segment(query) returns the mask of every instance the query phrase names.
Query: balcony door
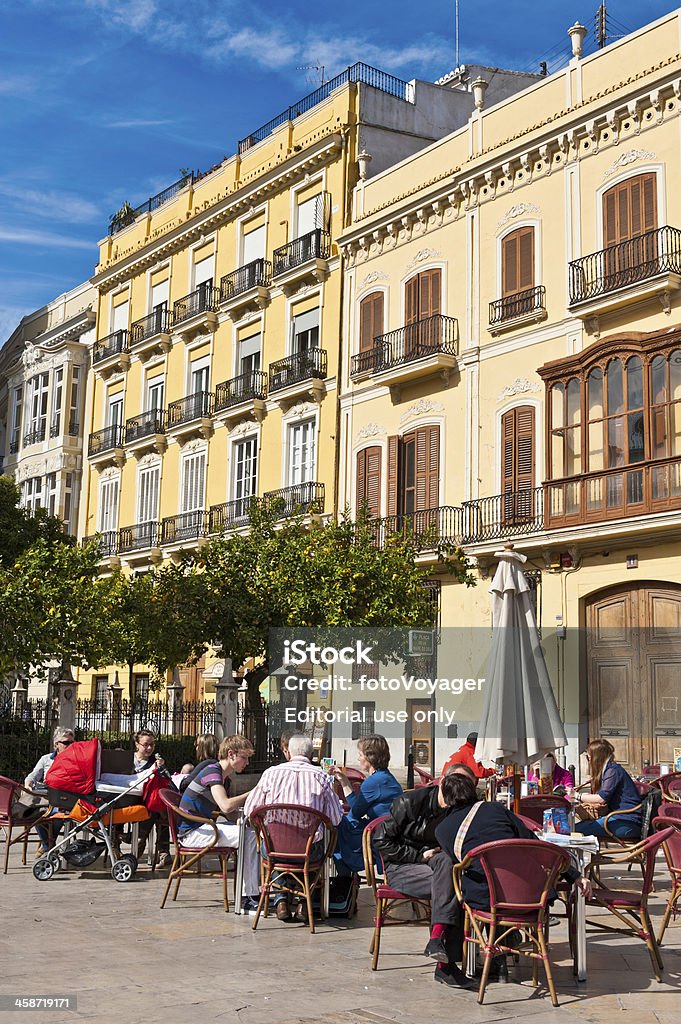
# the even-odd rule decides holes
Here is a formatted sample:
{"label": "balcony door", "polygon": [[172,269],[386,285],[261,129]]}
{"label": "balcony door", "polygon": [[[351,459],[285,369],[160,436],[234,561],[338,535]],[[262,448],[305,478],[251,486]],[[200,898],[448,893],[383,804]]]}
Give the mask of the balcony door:
{"label": "balcony door", "polygon": [[314,481],[316,468],[315,437],[316,424],[314,420],[309,420],[289,426],[288,445],[289,486],[295,486]]}
{"label": "balcony door", "polygon": [[[519,297],[519,293],[530,291],[535,287],[534,227],[521,227],[511,232],[502,239],[502,299],[507,301],[504,305],[520,313],[526,312]],[[518,304],[512,307],[509,299],[513,296],[518,297]]]}
{"label": "balcony door", "polygon": [[[425,426],[401,437],[388,437],[388,514],[411,519],[419,513],[437,509],[439,501],[440,439],[438,426]],[[419,516],[420,526],[425,527],[427,517]]]}
{"label": "balcony door", "polygon": [[615,288],[639,279],[649,277],[655,273],[658,256],[657,217],[656,175],[651,173],[629,178],[610,189],[603,196],[603,244],[606,251],[604,266],[607,288]]}
{"label": "balcony door", "polygon": [[509,525],[531,521],[534,514],[535,482],[535,409],[530,406],[520,406],[507,411],[502,417],[501,425],[502,443],[502,478],[501,482],[503,523]]}
{"label": "balcony door", "polygon": [[673,762],[675,748],[681,748],[681,694],[678,681],[681,674],[681,587],[663,582],[647,582],[622,586],[593,595],[586,603],[586,644],[589,739],[604,737],[615,747],[615,756],[630,772],[641,773],[645,759],[654,764]]}
{"label": "balcony door", "polygon": [[[405,283],[405,325],[404,354],[407,359],[417,358],[433,350],[437,351],[440,339],[440,328],[438,322],[428,321],[428,318],[441,314],[441,292],[442,288],[441,269],[429,269],[413,276]],[[398,353],[392,353],[394,359]]]}

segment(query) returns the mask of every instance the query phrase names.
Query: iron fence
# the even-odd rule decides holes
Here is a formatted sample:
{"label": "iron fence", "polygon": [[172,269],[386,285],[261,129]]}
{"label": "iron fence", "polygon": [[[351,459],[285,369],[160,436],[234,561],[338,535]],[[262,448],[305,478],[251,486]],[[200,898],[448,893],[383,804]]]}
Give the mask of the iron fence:
{"label": "iron fence", "polygon": [[272,702],[267,705],[254,709],[246,708],[243,704],[239,704],[237,710],[237,732],[246,736],[254,747],[254,753],[249,766],[251,770],[261,771],[270,765],[282,760],[279,741],[284,728],[280,706],[278,702]]}
{"label": "iron fence", "polygon": [[13,714],[11,693],[7,687],[1,687],[0,692],[0,775],[23,783],[24,779],[42,756],[52,750],[52,729],[56,723],[53,702],[49,700],[32,699],[25,702],[19,714]]}
{"label": "iron fence", "polygon": [[570,262],[570,304],[572,305],[665,273],[681,274],[681,230],[666,225]]}

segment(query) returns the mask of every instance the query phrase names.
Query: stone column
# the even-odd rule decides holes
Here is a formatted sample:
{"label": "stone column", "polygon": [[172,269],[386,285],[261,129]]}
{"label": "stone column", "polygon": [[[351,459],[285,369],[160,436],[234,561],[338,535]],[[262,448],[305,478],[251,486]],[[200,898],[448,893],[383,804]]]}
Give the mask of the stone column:
{"label": "stone column", "polygon": [[22,719],[27,702],[28,690],[24,677],[17,675],[16,682],[14,687],[11,692],[12,696],[12,716],[18,718]]}
{"label": "stone column", "polygon": [[181,682],[179,668],[180,667],[176,667],[173,672],[172,682],[167,688],[168,700],[169,722],[171,734],[177,736],[183,735],[183,699],[184,687]]}
{"label": "stone column", "polygon": [[76,723],[76,699],[77,685],[73,678],[70,665],[62,660],[60,677],[57,683],[58,701],[58,726],[75,731]]}
{"label": "stone column", "polygon": [[240,682],[234,679],[231,659],[225,658],[222,678],[216,683],[215,720],[215,734],[218,744],[227,736],[234,735],[237,731],[237,692],[240,687]]}
{"label": "stone column", "polygon": [[118,670],[114,675],[114,681],[109,687],[111,698],[111,712],[109,728],[111,732],[120,732],[122,717],[122,695],[123,687],[119,681]]}

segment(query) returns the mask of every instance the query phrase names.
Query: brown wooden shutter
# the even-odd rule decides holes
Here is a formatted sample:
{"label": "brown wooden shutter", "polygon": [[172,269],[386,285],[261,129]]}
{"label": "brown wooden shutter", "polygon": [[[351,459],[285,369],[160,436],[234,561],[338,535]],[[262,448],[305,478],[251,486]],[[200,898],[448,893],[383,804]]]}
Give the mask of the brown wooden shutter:
{"label": "brown wooden shutter", "polygon": [[524,227],[513,231],[504,238],[502,244],[502,298],[534,287],[534,227]]}
{"label": "brown wooden shutter", "polygon": [[388,515],[393,516],[397,515],[398,507],[398,496],[399,440],[398,436],[388,436]]}
{"label": "brown wooden shutter", "polygon": [[356,490],[357,497],[356,504],[358,512],[365,501],[371,516],[378,518],[380,514],[381,484],[381,446],[373,446],[364,449],[357,453],[357,474],[356,479],[357,483]]}
{"label": "brown wooden shutter", "polygon": [[383,333],[384,313],[384,292],[374,292],[364,298],[360,304],[360,352],[373,348],[374,339]]}
{"label": "brown wooden shutter", "polygon": [[617,220],[616,211],[616,195],[615,190],[611,189],[603,196],[603,206],[604,226],[603,235],[604,247],[607,248],[616,244],[618,240]]}
{"label": "brown wooden shutter", "polygon": [[642,201],[643,205],[642,224],[644,232],[655,230],[657,226],[656,185],[656,176],[653,174],[643,176],[642,189]]}
{"label": "brown wooden shutter", "polygon": [[534,407],[522,406],[510,410],[502,416],[502,494],[534,489]]}
{"label": "brown wooden shutter", "polygon": [[656,189],[656,174],[645,174],[630,178],[608,190],[603,197],[604,246],[608,247],[638,236],[657,227]]}
{"label": "brown wooden shutter", "polygon": [[405,289],[405,325],[416,322],[419,318],[419,275],[416,275],[406,282]]}
{"label": "brown wooden shutter", "polygon": [[416,448],[416,492],[415,511],[421,511],[438,507],[439,497],[439,427],[431,426],[419,429],[415,432]]}
{"label": "brown wooden shutter", "polygon": [[419,314],[418,319],[422,319],[439,314],[441,309],[441,269],[432,269],[419,275]]}
{"label": "brown wooden shutter", "polygon": [[502,250],[502,297],[516,293],[518,288],[517,246],[515,232],[503,239]]}
{"label": "brown wooden shutter", "polygon": [[534,228],[527,228],[520,231],[518,240],[519,254],[518,262],[519,266],[519,291],[523,291],[534,287]]}
{"label": "brown wooden shutter", "polygon": [[511,410],[503,415],[502,422],[502,494],[506,494],[514,491],[514,459],[515,437],[515,410]]}

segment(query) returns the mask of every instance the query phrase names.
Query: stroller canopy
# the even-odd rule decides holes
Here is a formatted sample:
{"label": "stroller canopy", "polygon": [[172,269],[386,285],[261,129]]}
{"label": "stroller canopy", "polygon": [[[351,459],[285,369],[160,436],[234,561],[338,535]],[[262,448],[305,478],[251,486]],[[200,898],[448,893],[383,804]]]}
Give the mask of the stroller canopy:
{"label": "stroller canopy", "polygon": [[99,775],[100,753],[100,740],[95,738],[90,740],[74,742],[63,751],[57,755],[45,776],[45,783],[48,787],[84,795],[93,793],[96,788],[96,781]]}

